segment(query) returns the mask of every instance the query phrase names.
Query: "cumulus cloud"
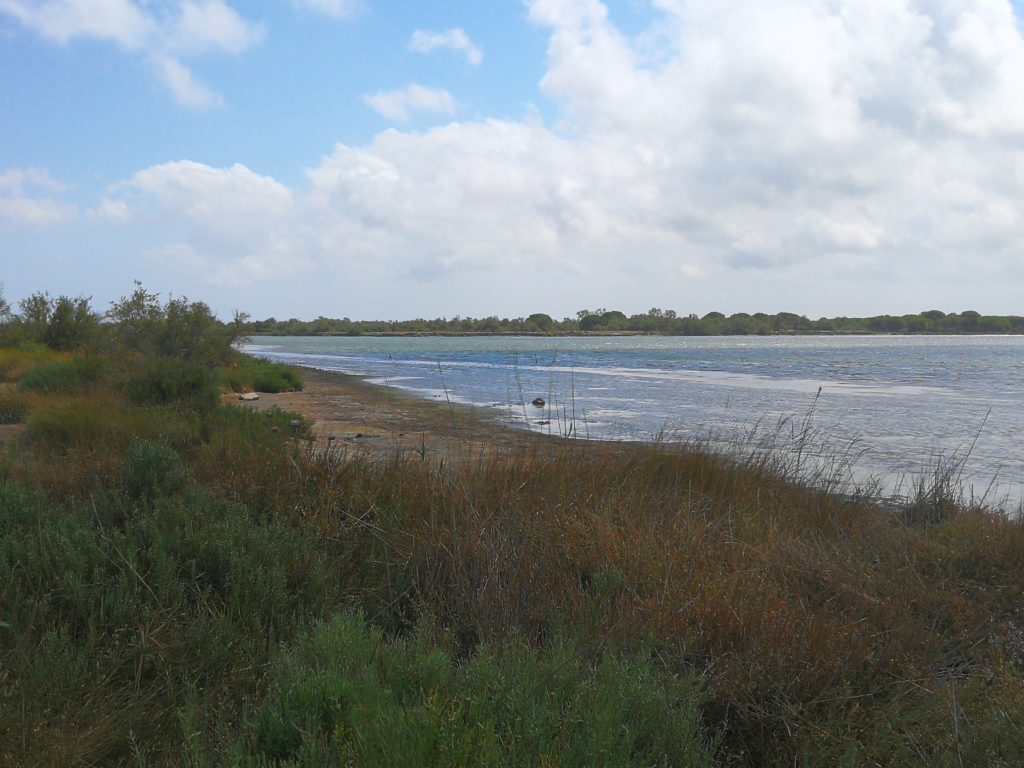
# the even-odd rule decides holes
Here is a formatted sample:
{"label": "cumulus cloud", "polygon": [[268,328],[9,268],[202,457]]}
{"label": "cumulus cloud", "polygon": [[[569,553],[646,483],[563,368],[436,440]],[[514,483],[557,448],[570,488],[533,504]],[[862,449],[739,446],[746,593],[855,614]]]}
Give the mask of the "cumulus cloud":
{"label": "cumulus cloud", "polygon": [[411,83],[403,88],[389,91],[381,91],[364,96],[364,101],[373,109],[385,118],[398,122],[405,122],[410,119],[411,113],[421,111],[448,114],[453,114],[455,110],[455,102],[452,96],[447,90]]}
{"label": "cumulus cloud", "polygon": [[117,187],[157,228],[184,225],[190,233],[189,243],[171,242],[172,249],[152,252],[190,254],[183,266],[210,265],[205,274],[212,282],[245,282],[273,276],[301,266],[307,259],[306,224],[297,213],[294,192],[272,178],[260,175],[240,164],[222,170],[189,160],[158,165],[140,171]]}
{"label": "cumulus cloud", "polygon": [[207,108],[222,103],[221,97],[196,78],[181,58],[219,52],[237,55],[259,43],[265,34],[262,25],[249,22],[223,0],[154,0],[45,0],[39,3],[28,0],[0,0],[0,11],[16,19],[26,27],[47,39],[66,45],[79,38],[113,42],[125,50],[142,54],[180,105],[192,108]]}
{"label": "cumulus cloud", "polygon": [[[185,216],[196,250],[213,261],[247,258],[254,274],[270,274],[269,264],[372,266],[391,280],[473,279],[466,276],[505,270],[504,296],[521,290],[586,306],[607,294],[637,295],[637,310],[656,303],[673,307],[716,287],[751,308],[770,291],[791,291],[815,285],[815,296],[798,300],[828,304],[829,285],[844,300],[856,285],[871,286],[871,301],[907,301],[898,291],[925,291],[940,285],[998,291],[1010,273],[1020,275],[1024,186],[1024,37],[1011,5],[1003,0],[781,0],[767,5],[760,0],[655,0],[660,16],[640,43],[617,28],[598,0],[533,0],[528,18],[549,34],[546,70],[540,87],[562,112],[555,125],[532,118],[451,123],[423,132],[386,131],[364,146],[337,145],[295,190],[243,169],[160,166],[137,175],[133,187],[169,214]],[[455,104],[447,92],[414,85],[365,97],[382,115],[400,122],[418,108],[451,114]],[[467,285],[484,302],[497,299],[483,277]],[[557,271],[561,280],[536,281],[538,271]]]}
{"label": "cumulus cloud", "polygon": [[417,30],[413,33],[409,43],[409,48],[415,52],[427,54],[439,49],[448,49],[463,53],[468,63],[475,66],[479,65],[483,59],[483,52],[468,36],[461,28],[454,28],[441,32],[436,32]]}
{"label": "cumulus cloud", "polygon": [[68,191],[68,185],[53,177],[46,169],[36,168],[10,169],[0,175],[0,218],[12,223],[40,227],[61,223],[74,217],[76,210],[75,206],[61,201],[52,196]]}
{"label": "cumulus cloud", "polygon": [[294,4],[299,7],[330,17],[339,19],[349,17],[361,8],[361,3],[357,0],[293,0]]}

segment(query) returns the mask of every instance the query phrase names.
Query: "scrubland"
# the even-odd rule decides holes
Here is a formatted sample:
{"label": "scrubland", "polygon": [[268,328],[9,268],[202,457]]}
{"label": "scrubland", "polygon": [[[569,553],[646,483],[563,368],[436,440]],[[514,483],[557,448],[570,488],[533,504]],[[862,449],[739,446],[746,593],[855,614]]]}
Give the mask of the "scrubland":
{"label": "scrubland", "polygon": [[219,392],[264,383],[301,387],[301,373],[225,355],[213,360],[122,344],[89,351],[30,345],[0,350],[0,420],[5,453],[0,468],[0,765],[708,765],[1019,765],[1024,763],[1024,527],[1013,516],[968,505],[939,477],[902,506],[886,503],[867,492],[810,487],[782,451],[726,458],[692,445],[624,445],[532,439],[517,450],[452,450],[443,457],[341,449],[313,439],[302,415],[226,406]]}

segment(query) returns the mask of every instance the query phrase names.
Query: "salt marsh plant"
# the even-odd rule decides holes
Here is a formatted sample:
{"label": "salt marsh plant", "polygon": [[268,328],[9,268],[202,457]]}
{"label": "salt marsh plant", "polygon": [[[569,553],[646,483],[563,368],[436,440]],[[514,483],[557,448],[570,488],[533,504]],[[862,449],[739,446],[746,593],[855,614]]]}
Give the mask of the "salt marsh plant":
{"label": "salt marsh plant", "polygon": [[[922,519],[834,482],[807,485],[812,433],[796,426],[797,459],[774,456],[769,445],[732,458],[689,444],[628,445],[565,441],[518,432],[485,449],[452,447],[442,455],[322,450],[309,441],[309,424],[296,414],[219,405],[189,408],[188,386],[136,398],[128,381],[150,361],[158,384],[173,376],[159,358],[140,353],[112,359],[111,376],[87,387],[13,393],[28,412],[0,472],[0,765],[518,764],[523,765],[1019,765],[1024,754],[1024,669],[1019,648],[1024,582],[1024,525],[974,505]],[[463,418],[454,406],[437,415],[438,423]]]}

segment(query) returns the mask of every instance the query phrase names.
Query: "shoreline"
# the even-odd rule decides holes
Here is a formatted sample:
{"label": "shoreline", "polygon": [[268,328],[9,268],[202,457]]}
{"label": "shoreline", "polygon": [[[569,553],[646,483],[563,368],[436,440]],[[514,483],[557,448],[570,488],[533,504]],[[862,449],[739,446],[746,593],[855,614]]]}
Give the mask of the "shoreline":
{"label": "shoreline", "polygon": [[[371,377],[295,364],[306,379],[302,392],[260,393],[258,401],[240,402],[236,393],[226,394],[223,402],[262,411],[276,407],[299,414],[311,422],[312,444],[317,450],[356,451],[378,456],[451,459],[483,456],[544,446],[615,450],[650,444],[643,440],[604,440],[586,437],[567,437],[506,423],[484,405],[426,399],[400,387],[371,382]],[[878,478],[870,473],[864,478],[849,477],[854,487],[846,489],[817,487],[810,479],[792,478],[801,487],[864,500],[863,491],[869,491]],[[896,490],[876,496],[875,503],[890,514],[913,504],[913,498],[903,491],[905,478],[900,478]],[[980,501],[983,508],[1004,514],[1015,514],[1019,502],[995,494],[992,499],[973,500],[968,496],[960,501],[966,509]],[[679,443],[660,447],[687,450],[735,461],[740,457],[707,445]]]}
{"label": "shoreline", "polygon": [[504,424],[484,407],[460,403],[429,400],[398,388],[370,382],[367,377],[296,364],[305,378],[304,390],[298,392],[260,393],[258,401],[242,402],[235,393],[224,395],[224,402],[262,411],[276,407],[297,413],[311,421],[314,444],[319,448],[366,450],[378,454],[451,456],[456,448],[463,455],[524,448],[545,443],[580,444],[594,442],[545,434]]}

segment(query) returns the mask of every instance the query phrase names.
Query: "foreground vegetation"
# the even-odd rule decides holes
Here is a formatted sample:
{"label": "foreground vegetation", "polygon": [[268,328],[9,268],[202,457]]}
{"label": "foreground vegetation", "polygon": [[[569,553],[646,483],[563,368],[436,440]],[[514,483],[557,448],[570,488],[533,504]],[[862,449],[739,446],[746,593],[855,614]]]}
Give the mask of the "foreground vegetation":
{"label": "foreground vegetation", "polygon": [[730,316],[711,311],[702,317],[653,308],[646,313],[628,316],[620,311],[602,309],[582,310],[575,316],[557,320],[543,313],[517,318],[473,318],[463,317],[393,321],[358,321],[320,317],[312,321],[268,319],[244,322],[245,332],[252,335],[295,335],[486,334],[510,334],[563,335],[602,333],[695,336],[808,334],[1024,334],[1024,316],[986,316],[974,311],[948,314],[938,310],[898,316],[885,315],[861,318],[836,317],[813,320],[791,313],[763,314],[736,313]]}
{"label": "foreground vegetation", "polygon": [[[177,314],[154,302],[151,326],[108,315],[90,348],[54,350],[35,341],[0,351],[0,434],[8,445],[0,471],[0,763],[4,765],[976,765],[1015,766],[1024,763],[1024,528],[1017,520],[966,506],[946,484],[923,488],[905,508],[887,509],[868,496],[803,487],[784,455],[755,454],[732,462],[692,448],[536,443],[529,450],[454,455],[441,462],[319,448],[295,413],[244,411],[208,394],[232,382],[229,328],[214,346],[206,334],[169,352],[162,341]],[[254,362],[261,375],[291,376]]]}

